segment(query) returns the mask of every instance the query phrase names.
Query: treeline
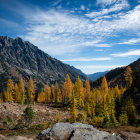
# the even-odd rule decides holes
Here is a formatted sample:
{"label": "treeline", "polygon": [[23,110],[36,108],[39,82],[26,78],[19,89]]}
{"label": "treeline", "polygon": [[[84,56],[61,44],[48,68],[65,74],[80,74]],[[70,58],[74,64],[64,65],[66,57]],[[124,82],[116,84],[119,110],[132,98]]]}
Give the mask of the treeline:
{"label": "treeline", "polygon": [[25,90],[24,84],[22,79],[20,79],[19,83],[14,84],[12,80],[10,78],[8,81],[7,86],[7,90],[2,94],[1,95],[1,102],[7,102],[12,101],[16,103],[22,103],[20,104],[29,103],[41,103],[48,104],[52,103],[56,105],[60,104],[70,109],[71,113],[71,121],[88,121],[88,122],[101,127],[103,126],[108,127],[112,127],[120,125],[118,124],[125,125],[129,123],[131,124],[136,122],[136,116],[135,107],[133,101],[130,96],[124,99],[123,96],[124,92],[131,86],[133,80],[132,75],[132,71],[130,67],[129,66],[126,70],[125,75],[126,87],[118,86],[117,84],[117,86],[113,88],[109,88],[108,85],[105,75],[102,80],[101,86],[97,88],[91,89],[89,79],[87,78],[84,85],[80,78],[78,76],[76,81],[73,85],[69,76],[70,75],[66,75],[66,79],[60,90],[58,83],[56,82],[54,86],[50,86],[47,82],[46,86],[37,92],[35,92],[34,85],[32,78],[31,77],[28,83],[27,89]]}

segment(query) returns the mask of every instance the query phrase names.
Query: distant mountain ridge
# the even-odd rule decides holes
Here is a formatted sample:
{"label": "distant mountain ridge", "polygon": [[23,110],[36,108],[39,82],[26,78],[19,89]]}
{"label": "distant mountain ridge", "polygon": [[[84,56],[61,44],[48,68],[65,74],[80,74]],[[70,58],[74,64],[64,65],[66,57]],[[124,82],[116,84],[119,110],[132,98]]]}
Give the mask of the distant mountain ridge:
{"label": "distant mountain ridge", "polygon": [[83,82],[85,79],[85,77],[74,70],[72,66],[67,65],[56,59],[51,57],[51,56],[39,49],[28,41],[25,41],[18,37],[15,39],[5,36],[0,36],[0,87],[4,87],[6,84],[8,79],[11,78],[16,82],[18,81],[20,77],[23,77],[25,84],[29,79],[29,77],[32,77],[35,83],[39,83],[40,82],[44,84],[47,82],[51,84],[53,84],[57,81],[60,85],[64,82],[66,74],[70,74],[69,75],[73,83],[76,79],[79,75]]}
{"label": "distant mountain ridge", "polygon": [[108,73],[110,71],[106,71],[104,72],[99,72],[91,74],[88,75],[89,79],[93,81],[94,81]]}
{"label": "distant mountain ridge", "polygon": [[[134,62],[130,63],[132,64],[127,65],[130,66],[133,72],[132,78],[133,76],[133,81],[132,86],[128,89],[124,95],[124,98],[128,96],[131,96],[133,99],[136,106],[137,112],[140,116],[140,58]],[[122,85],[124,86],[126,84],[125,81],[124,73],[127,67],[127,66],[125,66],[123,67],[117,68],[112,70],[108,72],[105,76],[108,82],[108,85],[111,87],[113,87],[117,85]],[[101,85],[102,77],[96,80],[97,81],[92,82],[92,87],[99,87]]]}

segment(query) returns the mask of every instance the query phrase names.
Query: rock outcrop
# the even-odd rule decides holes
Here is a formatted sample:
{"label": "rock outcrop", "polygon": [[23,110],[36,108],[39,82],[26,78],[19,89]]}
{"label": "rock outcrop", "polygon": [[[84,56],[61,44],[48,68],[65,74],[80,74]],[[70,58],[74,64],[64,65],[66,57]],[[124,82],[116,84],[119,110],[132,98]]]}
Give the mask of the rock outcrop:
{"label": "rock outcrop", "polygon": [[72,123],[74,124],[66,123],[57,123],[51,128],[49,128],[43,131],[37,136],[35,140],[121,140],[123,139],[119,136],[110,134],[110,133],[102,131],[97,130],[97,129],[90,125],[79,123]]}

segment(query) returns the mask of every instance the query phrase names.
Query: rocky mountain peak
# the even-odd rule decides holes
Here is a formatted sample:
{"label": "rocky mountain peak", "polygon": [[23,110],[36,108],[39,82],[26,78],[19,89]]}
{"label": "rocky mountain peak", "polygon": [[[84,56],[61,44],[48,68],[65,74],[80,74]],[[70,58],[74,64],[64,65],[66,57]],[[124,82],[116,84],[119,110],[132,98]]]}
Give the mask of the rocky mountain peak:
{"label": "rocky mountain peak", "polygon": [[66,64],[65,64],[58,60],[53,58],[49,55],[41,50],[37,47],[29,42],[23,40],[22,38],[18,37],[15,39],[5,36],[0,36],[0,87],[6,87],[3,85],[6,85],[8,79],[11,78],[16,82],[20,79],[18,78],[23,77],[25,84],[29,79],[31,76],[36,84],[40,82],[44,84],[48,83],[53,84],[57,81],[60,85],[64,82],[67,73],[70,76],[72,81],[74,82],[78,75],[84,82],[85,78],[85,77],[77,72],[70,66]]}

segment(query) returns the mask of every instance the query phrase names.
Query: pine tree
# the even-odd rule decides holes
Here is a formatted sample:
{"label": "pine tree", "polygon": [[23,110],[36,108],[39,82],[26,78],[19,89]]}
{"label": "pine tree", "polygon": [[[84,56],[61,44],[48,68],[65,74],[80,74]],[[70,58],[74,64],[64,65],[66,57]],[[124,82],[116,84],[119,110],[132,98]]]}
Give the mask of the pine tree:
{"label": "pine tree", "polygon": [[103,106],[105,106],[105,102],[107,102],[105,100],[108,93],[108,86],[107,81],[105,75],[102,80],[101,87],[101,92],[102,96]]}
{"label": "pine tree", "polygon": [[77,101],[75,97],[72,97],[72,101],[71,110],[71,116],[73,121],[77,121],[76,120],[78,116],[77,105]]}
{"label": "pine tree", "polygon": [[120,95],[121,93],[121,91],[120,91],[118,86],[119,85],[115,86],[114,93],[115,98],[116,97]]}
{"label": "pine tree", "polygon": [[72,97],[73,85],[70,78],[68,74],[66,76],[66,84],[67,88],[66,93],[66,99],[67,103],[65,104],[69,104],[71,100]]}
{"label": "pine tree", "polygon": [[41,103],[45,103],[46,101],[46,97],[45,92],[41,91],[42,92],[38,94],[37,102]]}
{"label": "pine tree", "polygon": [[14,93],[14,85],[12,79],[9,79],[7,85],[7,90],[5,92],[5,100],[6,102],[15,100],[13,99]]}
{"label": "pine tree", "polygon": [[55,101],[55,91],[53,86],[51,86],[51,103],[54,103]]}
{"label": "pine tree", "polygon": [[21,101],[21,96],[19,90],[19,88],[16,82],[14,89],[15,95],[14,100],[16,103],[20,103]]}
{"label": "pine tree", "polygon": [[51,101],[51,89],[48,83],[47,83],[45,87],[45,92],[44,90],[45,94],[45,99],[46,103],[50,103]]}
{"label": "pine tree", "polygon": [[124,74],[125,80],[128,88],[129,87],[130,87],[133,81],[132,74],[132,70],[130,66],[129,65],[126,69],[126,70]]}
{"label": "pine tree", "polygon": [[102,98],[101,93],[101,91],[100,90],[95,88],[96,89],[94,89],[91,91],[92,93],[95,104],[101,103]]}
{"label": "pine tree", "polygon": [[130,96],[126,98],[125,101],[125,105],[124,109],[126,109],[123,111],[126,111],[128,118],[129,123],[132,124],[136,122],[136,110],[135,106],[131,97]]}
{"label": "pine tree", "polygon": [[61,100],[61,91],[60,91],[58,83],[56,81],[54,90],[55,94],[55,102],[56,104],[60,102]]}
{"label": "pine tree", "polygon": [[66,102],[67,98],[67,85],[66,81],[65,81],[62,87],[62,102],[63,104],[67,104],[67,100]]}
{"label": "pine tree", "polygon": [[28,99],[30,103],[33,103],[34,101],[35,96],[34,85],[32,78],[29,79],[28,88]]}
{"label": "pine tree", "polygon": [[90,83],[88,77],[85,82],[85,98],[86,102],[90,102],[89,101],[91,97]]}
{"label": "pine tree", "polygon": [[20,104],[24,104],[26,98],[24,84],[22,77],[19,82],[19,92],[21,96],[21,99],[19,101],[22,103]]}
{"label": "pine tree", "polygon": [[91,115],[91,111],[89,103],[87,101],[86,105],[86,109],[87,115],[89,118]]}
{"label": "pine tree", "polygon": [[78,76],[74,86],[74,94],[78,100],[79,102],[78,103],[79,107],[84,107],[84,100],[85,98],[84,93],[84,89],[83,84],[79,77],[80,76]]}

